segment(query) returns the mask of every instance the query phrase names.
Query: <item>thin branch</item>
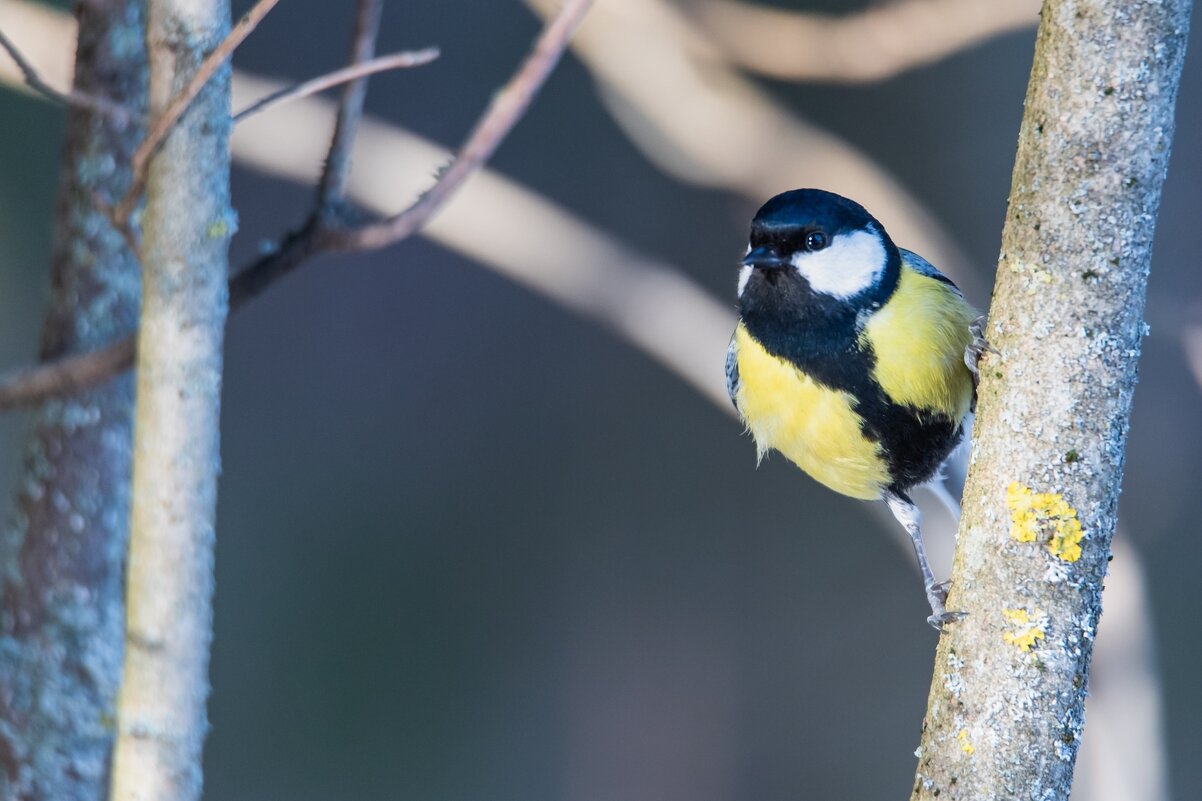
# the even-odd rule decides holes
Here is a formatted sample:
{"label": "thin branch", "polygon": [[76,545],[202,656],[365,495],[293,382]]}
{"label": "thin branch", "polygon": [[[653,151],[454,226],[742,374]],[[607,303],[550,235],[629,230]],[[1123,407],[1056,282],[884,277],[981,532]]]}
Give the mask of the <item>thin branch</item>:
{"label": "thin branch", "polygon": [[[322,252],[373,249],[396,243],[421,229],[448,200],[467,178],[480,169],[520,118],[557,63],[578,24],[591,5],[593,0],[568,0],[557,15],[549,20],[530,54],[507,84],[495,98],[468,137],[458,156],[437,182],[406,210],[383,221],[359,226],[338,226],[325,213],[324,199],[320,199],[314,217],[299,231],[288,237],[276,253],[270,254],[236,275],[231,284],[231,306],[248,301],[280,277],[289,272],[310,256]],[[331,155],[340,144],[337,134],[331,145]]]}
{"label": "thin branch", "polygon": [[145,186],[149,162],[196,96],[233,52],[280,0],[260,0],[241,19],[215,49],[206,56],[193,77],[184,88],[152,123],[146,137],[132,158],[133,176],[130,188],[124,197],[112,210],[111,217],[119,227],[127,220],[141,196]]}
{"label": "thin branch", "polygon": [[55,360],[9,373],[0,378],[0,410],[30,405],[48,397],[65,395],[97,384],[132,367],[135,356],[134,338],[130,336],[99,349],[80,354],[61,357]]}
{"label": "thin branch", "polygon": [[[93,351],[60,357],[51,361],[10,372],[0,376],[0,411],[29,406],[50,397],[62,396],[97,385],[133,367],[136,356],[136,335],[130,335]],[[303,261],[319,252],[312,229],[306,228],[287,237],[279,248],[258,258],[235,274],[229,281],[230,314],[236,312],[280,276],[289,272]]]}
{"label": "thin branch", "polygon": [[362,63],[341,68],[303,82],[286,87],[263,97],[235,114],[233,120],[238,123],[254,115],[268,110],[280,104],[310,96],[347,82],[382,72],[425,65],[437,59],[440,54],[438,48],[432,47],[416,51],[403,51],[375,58]]}
{"label": "thin branch", "polygon": [[[332,139],[318,187],[318,214],[325,216],[341,200],[350,171],[351,155],[367,92],[368,78],[361,77],[344,86]],[[382,0],[359,0],[349,62],[352,67],[366,62],[374,56],[383,5]]]}
{"label": "thin branch", "polygon": [[496,96],[469,136],[456,158],[435,184],[407,209],[382,222],[331,233],[327,236],[330,247],[342,250],[374,249],[397,242],[421,228],[449,199],[465,180],[482,167],[523,114],[559,60],[574,31],[592,4],[592,0],[567,0],[557,15],[551,18],[537,41],[533,50],[511,80]]}
{"label": "thin branch", "polygon": [[948,56],[1004,33],[1036,25],[1041,0],[901,0],[844,16],[792,11],[724,0],[706,0],[697,6],[695,16],[724,57],[746,69],[785,80],[848,83],[877,81]]}
{"label": "thin branch", "polygon": [[24,56],[12,41],[0,29],[0,47],[7,52],[19,69],[26,85],[32,90],[55,103],[68,107],[73,107],[111,116],[117,121],[127,121],[130,116],[129,111],[119,104],[107,99],[72,90],[65,92],[56,89],[44,81],[34,66]]}

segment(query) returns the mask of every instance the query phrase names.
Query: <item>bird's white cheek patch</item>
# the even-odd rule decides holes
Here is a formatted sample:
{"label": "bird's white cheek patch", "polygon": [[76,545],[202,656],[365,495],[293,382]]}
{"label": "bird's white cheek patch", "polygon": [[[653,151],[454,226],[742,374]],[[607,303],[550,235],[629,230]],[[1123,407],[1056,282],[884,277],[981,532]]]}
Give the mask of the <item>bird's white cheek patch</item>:
{"label": "bird's white cheek patch", "polygon": [[[741,297],[750,278],[753,269],[750,265],[745,265],[740,269],[737,290],[737,296]],[[744,258],[751,252],[752,248],[749,242],[744,253]]]}
{"label": "bird's white cheek patch", "polygon": [[740,269],[738,281],[737,294],[741,297],[746,287],[754,268],[749,265],[745,265]]}
{"label": "bird's white cheek patch", "polygon": [[797,271],[806,279],[814,291],[842,299],[851,297],[873,285],[883,274],[886,263],[886,253],[879,235],[872,230],[836,235],[828,247],[820,251],[795,253],[792,262]]}

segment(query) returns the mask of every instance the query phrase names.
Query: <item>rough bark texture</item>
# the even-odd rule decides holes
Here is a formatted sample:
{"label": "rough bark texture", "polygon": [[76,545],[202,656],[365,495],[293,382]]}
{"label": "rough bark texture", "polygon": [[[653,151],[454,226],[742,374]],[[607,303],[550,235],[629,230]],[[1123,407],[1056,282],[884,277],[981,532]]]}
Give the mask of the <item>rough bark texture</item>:
{"label": "rough bark texture", "polygon": [[[0,784],[0,798],[57,801],[96,801],[107,796],[115,701],[122,661],[123,571],[128,516],[133,390],[132,377],[124,376],[92,390],[48,401],[35,412],[14,514],[0,537]],[[136,325],[140,283],[136,259],[96,207],[94,196],[116,200],[129,184],[128,160],[144,132],[140,126],[79,110],[68,112],[52,269],[51,293],[41,349],[42,359],[89,350],[132,333]],[[90,95],[118,99],[139,119],[146,103],[144,0],[91,0],[77,5],[80,28],[74,87]]]}
{"label": "rough bark texture", "polygon": [[949,626],[939,645],[913,795],[914,799],[1067,799],[1083,724],[1083,705],[1117,507],[1129,413],[1144,327],[1143,312],[1155,221],[1171,143],[1174,103],[1183,62],[1190,1],[1048,0],[1044,6],[1028,93],[987,336],[999,353],[986,357],[949,608],[969,611],[968,619]]}
{"label": "rough bark texture", "polygon": [[[207,725],[205,710],[212,611],[214,523],[218,468],[218,432],[223,333],[227,309],[228,242],[235,225],[229,203],[230,70],[227,63],[200,93],[151,162],[143,224],[143,297],[137,359],[137,398],[127,591],[126,660],[118,707],[118,738],[114,757],[112,793],[113,801],[184,801],[200,797],[201,752]],[[160,114],[229,30],[229,9],[227,0],[149,0],[147,29],[151,115]]]}

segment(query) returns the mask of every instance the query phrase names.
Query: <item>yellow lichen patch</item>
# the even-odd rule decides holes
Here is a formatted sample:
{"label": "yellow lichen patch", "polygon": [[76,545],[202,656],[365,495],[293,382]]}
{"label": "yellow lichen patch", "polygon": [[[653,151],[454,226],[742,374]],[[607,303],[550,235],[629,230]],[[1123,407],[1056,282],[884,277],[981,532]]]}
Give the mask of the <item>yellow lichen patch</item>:
{"label": "yellow lichen patch", "polygon": [[1082,553],[1080,544],[1083,537],[1083,531],[1075,509],[1058,493],[1038,493],[1016,481],[1007,488],[1006,499],[1012,520],[1010,536],[1020,542],[1047,540],[1051,554],[1064,561],[1071,562],[1077,561]]}
{"label": "yellow lichen patch", "polygon": [[1028,652],[1037,642],[1045,637],[1041,612],[1030,613],[1024,609],[1012,609],[1008,608],[1002,610],[1003,616],[1015,626],[1014,631],[1007,631],[1003,633],[1003,640],[1008,644],[1014,645],[1024,652]]}
{"label": "yellow lichen patch", "polygon": [[1082,551],[1080,544],[1083,537],[1083,532],[1079,521],[1075,516],[1075,510],[1071,510],[1074,516],[1056,527],[1049,544],[1049,549],[1053,555],[1066,562],[1075,562],[1081,557]]}
{"label": "yellow lichen patch", "polygon": [[1032,498],[1034,494],[1031,489],[1013,481],[1007,488],[1007,505],[1011,513],[1012,523],[1010,534],[1013,539],[1019,542],[1034,542],[1038,533],[1038,520],[1033,509]]}
{"label": "yellow lichen patch", "polygon": [[968,729],[961,729],[957,735],[961,750],[966,754],[971,756],[975,753],[975,749],[970,740]]}

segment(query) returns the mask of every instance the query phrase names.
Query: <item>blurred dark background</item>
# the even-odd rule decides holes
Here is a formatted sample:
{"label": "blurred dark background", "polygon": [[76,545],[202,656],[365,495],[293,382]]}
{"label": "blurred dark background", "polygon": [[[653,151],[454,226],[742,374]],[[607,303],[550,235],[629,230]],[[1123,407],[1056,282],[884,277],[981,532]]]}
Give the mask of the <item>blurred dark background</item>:
{"label": "blurred dark background", "polygon": [[[755,470],[754,447],[733,421],[664,369],[602,329],[425,240],[415,239],[380,253],[321,259],[285,281],[230,322],[224,400],[211,732],[206,749],[206,798],[218,801],[276,798],[596,801],[899,797],[908,792],[936,641],[910,560],[869,507],[824,490],[777,457]],[[1122,508],[1125,535],[1144,557],[1157,638],[1173,796],[1201,798],[1202,611],[1199,393],[1180,340],[1200,314],[1202,65],[1195,40],[1178,108],[1178,130],[1160,221]],[[990,286],[1033,43],[1034,29],[1008,35],[877,85],[815,87],[760,81],[780,102],[871,155],[931,209],[980,271],[966,285]],[[659,259],[678,265],[719,297],[733,298],[734,264],[756,204],[734,194],[685,186],[652,167],[613,124],[586,70],[570,55],[491,166]],[[519,0],[410,0],[387,4],[380,52],[437,44],[444,53],[435,65],[374,80],[367,111],[453,147],[528,49],[540,23]],[[63,123],[58,108],[0,90],[0,365],[20,366],[36,353]],[[353,3],[288,0],[237,53],[236,66],[259,74],[298,78],[336,67],[345,56]],[[303,217],[309,192],[238,169],[233,184],[242,226],[232,254],[235,265]],[[12,498],[26,422],[13,414],[0,417],[0,498]],[[830,1],[792,5],[846,12],[864,4]]]}

